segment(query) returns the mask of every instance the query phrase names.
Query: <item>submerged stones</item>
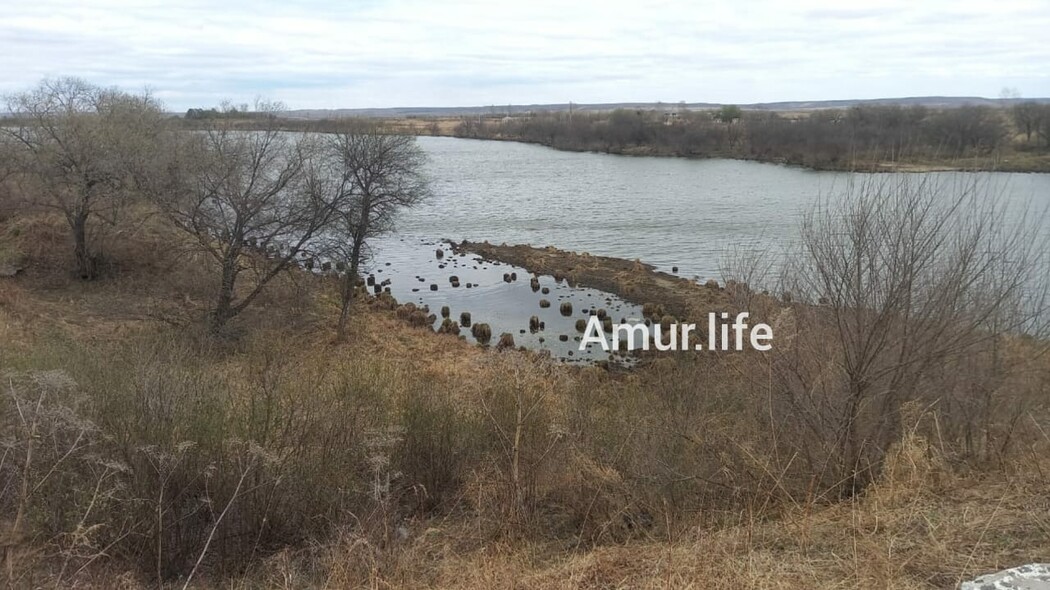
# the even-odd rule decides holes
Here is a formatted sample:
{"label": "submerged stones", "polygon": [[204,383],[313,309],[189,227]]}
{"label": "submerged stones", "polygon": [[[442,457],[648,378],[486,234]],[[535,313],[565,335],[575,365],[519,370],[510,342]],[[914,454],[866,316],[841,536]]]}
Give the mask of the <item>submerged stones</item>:
{"label": "submerged stones", "polygon": [[430,286],[430,290],[433,291],[438,291],[438,285],[436,284],[431,284]]}
{"label": "submerged stones", "polygon": [[545,295],[549,294],[550,293],[550,289],[548,287],[544,287],[541,289],[541,293]]}
{"label": "submerged stones", "polygon": [[462,312],[460,316],[460,324],[464,327],[471,327],[471,314],[468,312]]}
{"label": "submerged stones", "polygon": [[577,331],[582,333],[586,331],[587,324],[587,320],[582,319],[578,319],[575,323],[575,327]]}
{"label": "submerged stones", "polygon": [[478,342],[482,344],[486,344],[491,340],[492,334],[490,326],[486,323],[480,323],[474,325],[471,330],[471,333]]}
{"label": "submerged stones", "polygon": [[534,277],[533,276],[530,280],[530,286],[533,292],[539,291],[541,287],[538,278]]}
{"label": "submerged stones", "polygon": [[444,256],[444,251],[440,248],[436,250],[436,258],[441,260]]}
{"label": "submerged stones", "polygon": [[529,328],[531,332],[536,332],[540,330],[541,322],[538,316],[532,315],[529,320]]}
{"label": "submerged stones", "polygon": [[441,315],[441,317],[445,318],[449,318],[450,316],[450,310],[449,306],[443,306],[440,311]]}
{"label": "submerged stones", "polygon": [[573,307],[571,302],[566,301],[561,303],[560,307],[560,311],[561,315],[566,316],[566,317],[571,316],[573,311]]}
{"label": "submerged stones", "polygon": [[460,332],[460,327],[458,323],[446,317],[443,321],[441,325],[438,330],[439,333],[455,335],[458,336]]}
{"label": "submerged stones", "polygon": [[546,299],[541,299],[539,302],[539,307],[542,308],[549,308],[551,305],[550,301]]}
{"label": "submerged stones", "polygon": [[501,335],[496,347],[498,350],[513,349],[515,346],[514,338],[512,334],[504,332]]}

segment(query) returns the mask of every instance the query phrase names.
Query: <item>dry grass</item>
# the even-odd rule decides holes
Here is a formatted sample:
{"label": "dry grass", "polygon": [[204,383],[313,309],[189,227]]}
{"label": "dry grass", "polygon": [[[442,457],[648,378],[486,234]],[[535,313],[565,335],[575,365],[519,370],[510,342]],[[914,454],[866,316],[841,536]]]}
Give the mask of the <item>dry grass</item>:
{"label": "dry grass", "polygon": [[[337,292],[323,278],[285,276],[254,309],[235,320],[231,337],[221,342],[203,335],[201,319],[213,293],[206,264],[169,245],[173,235],[152,219],[111,244],[112,274],[88,285],[68,278],[61,219],[31,216],[0,223],[1,242],[27,253],[31,263],[25,274],[0,283],[0,373],[25,375],[58,368],[77,383],[75,396],[48,398],[98,428],[89,450],[29,503],[33,534],[16,545],[15,585],[144,588],[181,586],[211,532],[218,531],[194,579],[195,587],[368,588],[943,588],[981,572],[1046,558],[1050,551],[1050,502],[1043,404],[1035,404],[1009,453],[992,465],[962,461],[929,408],[909,409],[914,427],[889,454],[882,475],[865,494],[841,501],[818,496],[804,467],[768,427],[764,360],[751,356],[664,358],[631,375],[553,365],[516,352],[495,353],[407,324],[383,303],[356,307],[349,345],[332,344]],[[1046,360],[1033,359],[1024,368],[1024,395],[1046,394]],[[98,459],[121,465],[111,493],[85,510],[99,485]],[[22,456],[18,428],[10,429],[8,462]],[[69,423],[61,422],[53,440],[67,440]],[[0,506],[15,502],[5,490]]]}

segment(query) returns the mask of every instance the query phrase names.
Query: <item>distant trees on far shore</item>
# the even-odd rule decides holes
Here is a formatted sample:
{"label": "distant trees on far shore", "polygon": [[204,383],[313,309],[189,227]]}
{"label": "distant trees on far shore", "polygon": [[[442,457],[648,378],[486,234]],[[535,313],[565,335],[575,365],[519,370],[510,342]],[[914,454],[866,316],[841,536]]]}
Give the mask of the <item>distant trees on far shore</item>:
{"label": "distant trees on far shore", "polygon": [[466,118],[454,129],[454,136],[518,140],[569,150],[700,157],[732,157],[785,162],[820,168],[842,168],[856,162],[875,162],[914,159],[933,160],[996,156],[1003,148],[1034,149],[1050,148],[1050,105],[1026,101],[1008,109],[971,105],[947,109],[933,109],[921,106],[866,106],[798,112],[746,111],[730,104],[717,110],[650,110],[620,109],[600,113],[558,112],[497,119]]}

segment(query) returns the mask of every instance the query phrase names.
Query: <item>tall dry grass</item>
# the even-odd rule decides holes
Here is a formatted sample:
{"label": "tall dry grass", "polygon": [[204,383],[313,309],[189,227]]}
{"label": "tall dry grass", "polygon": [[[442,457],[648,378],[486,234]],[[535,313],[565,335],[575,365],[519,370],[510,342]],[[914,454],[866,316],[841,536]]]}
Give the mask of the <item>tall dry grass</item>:
{"label": "tall dry grass", "polygon": [[[45,250],[32,250],[32,240],[20,243],[32,261],[30,273],[0,290],[0,334],[18,343],[0,348],[0,537],[6,583],[14,587],[541,587],[946,587],[968,574],[1037,559],[1047,551],[1047,477],[1049,369],[1043,340],[1004,330],[934,359],[908,383],[908,395],[876,418],[894,423],[893,436],[869,440],[872,461],[851,467],[841,462],[843,411],[850,389],[841,329],[830,319],[851,309],[812,301],[801,291],[790,304],[776,302],[739,281],[732,287],[738,306],[773,324],[778,347],[771,353],[673,355],[625,375],[596,368],[572,369],[517,351],[481,353],[461,342],[401,324],[387,305],[361,306],[350,345],[336,346],[317,318],[336,309],[333,286],[312,278],[287,279],[224,340],[208,336],[191,318],[207,304],[210,287],[193,260],[158,258],[85,290],[50,278]],[[142,260],[134,252],[168,234],[156,228],[114,245],[118,260]],[[49,222],[23,217],[4,224],[2,235],[43,233]],[[111,331],[116,309],[142,311],[135,323],[119,315],[120,332]],[[865,483],[844,495],[842,482],[862,469]]]}

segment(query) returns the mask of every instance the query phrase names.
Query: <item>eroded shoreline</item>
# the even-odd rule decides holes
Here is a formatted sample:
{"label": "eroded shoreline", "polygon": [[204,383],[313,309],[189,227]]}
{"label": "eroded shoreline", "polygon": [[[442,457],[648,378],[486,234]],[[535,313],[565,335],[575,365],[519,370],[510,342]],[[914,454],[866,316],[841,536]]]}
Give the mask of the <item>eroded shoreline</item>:
{"label": "eroded shoreline", "polygon": [[549,246],[541,248],[527,245],[497,245],[486,242],[464,241],[454,244],[455,249],[479,255],[484,259],[520,266],[537,275],[549,275],[567,280],[571,284],[606,291],[638,305],[660,305],[663,312],[680,320],[698,320],[711,311],[725,311],[732,307],[732,296],[714,281],[701,285],[689,279],[656,270],[654,266],[638,261],[566,251]]}

